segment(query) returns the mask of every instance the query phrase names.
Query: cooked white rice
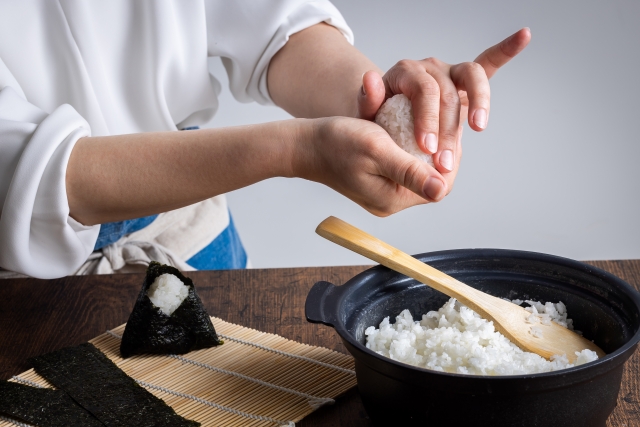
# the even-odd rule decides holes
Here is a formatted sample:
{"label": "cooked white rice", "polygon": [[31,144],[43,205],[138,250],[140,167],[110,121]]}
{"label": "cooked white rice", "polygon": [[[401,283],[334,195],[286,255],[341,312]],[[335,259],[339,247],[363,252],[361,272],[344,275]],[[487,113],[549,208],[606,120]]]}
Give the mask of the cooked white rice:
{"label": "cooked white rice", "polygon": [[433,166],[433,161],[432,156],[423,152],[419,147],[415,139],[414,130],[414,122],[410,100],[405,95],[399,94],[388,99],[380,108],[375,118],[375,122],[387,131],[394,142],[404,150]]}
{"label": "cooked white rice", "polygon": [[[477,313],[451,298],[439,311],[431,311],[423,315],[421,321],[414,321],[409,310],[403,310],[396,318],[395,324],[390,324],[388,316],[381,322],[378,328],[371,326],[365,330],[367,348],[392,359],[412,365],[443,372],[476,375],[515,375],[539,373],[559,370],[573,367],[565,355],[552,357],[550,361],[536,354],[523,351],[501,334],[495,330],[493,323],[481,318]],[[551,321],[559,320],[571,326],[571,319],[566,318],[566,307],[561,303],[556,304],[531,302],[539,314],[542,310],[541,305]],[[586,349],[577,353],[576,366],[596,360],[596,352]]]}
{"label": "cooked white rice", "polygon": [[572,319],[568,318],[566,307],[562,302],[556,304],[549,302],[543,304],[540,302],[529,300],[524,301],[520,300],[511,300],[515,304],[520,305],[524,302],[528,303],[530,306],[524,309],[532,313],[526,320],[529,323],[540,323],[544,325],[549,325],[551,321],[558,323],[558,324],[571,330],[574,330]]}
{"label": "cooked white rice", "polygon": [[190,289],[175,275],[166,273],[157,277],[147,291],[147,295],[153,304],[157,307],[164,313],[170,316],[181,304],[188,295]]}

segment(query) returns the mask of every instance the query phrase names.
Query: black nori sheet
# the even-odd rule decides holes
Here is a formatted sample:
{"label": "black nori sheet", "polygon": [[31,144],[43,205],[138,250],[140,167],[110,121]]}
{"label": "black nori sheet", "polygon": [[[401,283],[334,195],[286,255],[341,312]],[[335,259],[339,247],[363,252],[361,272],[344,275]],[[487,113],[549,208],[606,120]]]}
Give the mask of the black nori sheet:
{"label": "black nori sheet", "polygon": [[65,391],[80,405],[92,414],[106,426],[159,427],[163,426],[180,427],[194,427],[200,424],[177,415],[170,406],[140,386],[100,351],[89,342],[75,347],[66,348],[30,359],[37,373],[44,377],[57,388]]}
{"label": "black nori sheet", "polygon": [[[195,350],[216,346],[223,343],[219,339],[209,316],[196,292],[193,282],[178,270],[170,266],[162,265],[156,262],[151,262],[148,269],[143,286],[125,328],[122,339],[120,350],[122,357],[126,358],[135,354],[182,354]],[[164,313],[152,303],[146,293],[157,277],[166,273],[173,274],[189,287],[189,294],[179,307],[169,316]]]}
{"label": "black nori sheet", "polygon": [[88,412],[76,403],[65,391],[48,388],[39,388],[11,382],[3,381],[0,384],[0,414],[4,415],[21,422],[43,427],[103,427],[104,425]]}

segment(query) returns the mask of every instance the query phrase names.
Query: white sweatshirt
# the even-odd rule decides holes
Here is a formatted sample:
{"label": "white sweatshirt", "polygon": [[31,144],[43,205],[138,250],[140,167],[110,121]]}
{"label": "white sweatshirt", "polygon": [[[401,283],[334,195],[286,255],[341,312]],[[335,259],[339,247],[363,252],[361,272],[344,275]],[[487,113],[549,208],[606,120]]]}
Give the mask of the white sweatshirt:
{"label": "white sweatshirt", "polygon": [[353,36],[341,15],[329,1],[279,0],[119,0],[97,1],[71,0],[0,0],[0,207],[0,267],[39,278],[61,277],[77,270],[91,253],[99,232],[99,226],[84,226],[70,217],[65,185],[66,164],[75,143],[80,137],[172,130],[205,124],[217,112],[220,84],[208,71],[208,57],[221,57],[229,76],[231,92],[239,101],[271,104],[266,78],[269,61],[286,42],[291,34],[323,21],[335,26],[353,43]]}

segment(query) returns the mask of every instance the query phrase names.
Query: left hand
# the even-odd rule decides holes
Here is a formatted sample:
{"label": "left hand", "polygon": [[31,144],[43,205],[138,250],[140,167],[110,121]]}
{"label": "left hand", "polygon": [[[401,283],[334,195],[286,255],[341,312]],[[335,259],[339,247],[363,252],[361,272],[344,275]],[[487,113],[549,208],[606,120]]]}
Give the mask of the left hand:
{"label": "left hand", "polygon": [[457,166],[461,148],[459,143],[465,118],[472,129],[479,132],[486,128],[490,109],[490,88],[488,80],[505,64],[526,47],[530,40],[531,34],[528,28],[524,28],[485,51],[472,62],[465,62],[453,65],[445,63],[435,58],[429,58],[422,60],[401,60],[381,77],[376,71],[369,71],[363,75],[362,88],[358,97],[358,118],[373,120],[378,110],[387,98],[402,93],[411,100],[414,117],[414,132],[418,145],[425,153],[432,154],[436,169],[443,174],[452,172]]}

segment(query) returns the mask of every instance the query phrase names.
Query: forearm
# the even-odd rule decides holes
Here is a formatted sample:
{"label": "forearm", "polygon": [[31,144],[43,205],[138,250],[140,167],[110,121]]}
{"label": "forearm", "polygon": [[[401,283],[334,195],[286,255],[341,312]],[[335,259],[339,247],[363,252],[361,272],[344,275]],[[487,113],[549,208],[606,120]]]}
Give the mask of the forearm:
{"label": "forearm", "polygon": [[357,117],[357,96],[362,84],[362,76],[366,71],[374,70],[382,74],[381,70],[363,54],[350,44],[338,30],[326,24],[318,24],[293,35],[287,43],[271,60],[268,73],[268,84],[270,95],[276,104],[296,117],[315,117],[338,116]]}
{"label": "forearm", "polygon": [[276,176],[291,176],[294,143],[304,136],[304,121],[291,120],[249,126],[176,132],[159,132],[100,137],[80,138],[71,154],[67,169],[66,185],[71,217],[86,225],[90,225],[139,217],[172,210]]}

